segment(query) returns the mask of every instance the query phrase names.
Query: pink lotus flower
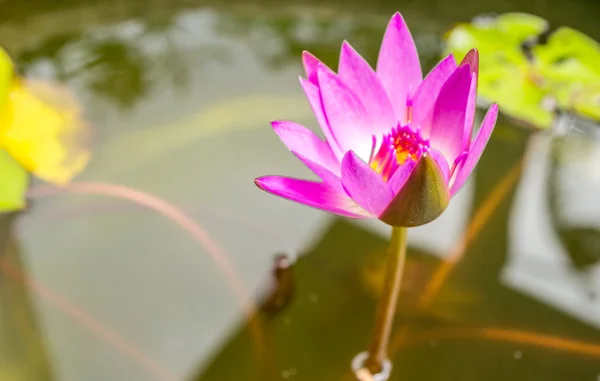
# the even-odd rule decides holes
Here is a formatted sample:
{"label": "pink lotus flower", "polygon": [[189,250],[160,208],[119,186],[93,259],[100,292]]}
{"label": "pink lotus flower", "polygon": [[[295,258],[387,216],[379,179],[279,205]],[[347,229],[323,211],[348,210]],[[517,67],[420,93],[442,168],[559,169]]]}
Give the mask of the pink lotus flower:
{"label": "pink lotus flower", "polygon": [[475,139],[471,140],[476,104],[478,61],[478,52],[472,49],[458,66],[452,55],[445,58],[423,79],[419,59],[413,39],[401,15],[397,12],[389,23],[384,36],[375,70],[344,40],[337,74],[308,52],[302,53],[307,79],[299,79],[327,141],[322,140],[307,128],[289,121],[272,121],[274,130],[289,150],[320,178],[320,182],[279,176],[265,176],[254,180],[258,187],[272,194],[335,214],[353,218],[377,218],[393,226],[418,226],[436,219],[446,208],[451,197],[458,192],[473,171],[493,131],[498,111],[496,103],[490,107]]}

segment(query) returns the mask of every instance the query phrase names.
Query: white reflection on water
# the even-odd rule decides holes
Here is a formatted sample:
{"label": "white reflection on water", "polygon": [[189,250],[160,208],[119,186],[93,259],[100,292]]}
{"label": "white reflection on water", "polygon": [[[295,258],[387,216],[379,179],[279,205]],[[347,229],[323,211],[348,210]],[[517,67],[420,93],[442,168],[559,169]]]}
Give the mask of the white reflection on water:
{"label": "white reflection on water", "polygon": [[[548,153],[553,140],[550,135],[540,134],[531,139],[529,150],[530,156],[523,175],[513,207],[510,229],[509,259],[502,275],[503,281],[512,287],[546,303],[574,317],[600,328],[600,298],[590,298],[591,293],[600,296],[600,263],[586,269],[584,274],[575,270],[568,257],[565,249],[551,223],[552,217],[548,208],[549,186],[547,181],[550,169],[550,158]],[[573,227],[582,226],[600,229],[600,208],[597,172],[586,170],[590,168],[597,170],[598,163],[595,159],[600,151],[600,142],[587,140],[586,144],[590,149],[585,154],[580,148],[570,152],[579,155],[573,156],[558,169],[558,184],[559,200],[564,207],[565,222]],[[600,259],[600,247],[591,248]]]}

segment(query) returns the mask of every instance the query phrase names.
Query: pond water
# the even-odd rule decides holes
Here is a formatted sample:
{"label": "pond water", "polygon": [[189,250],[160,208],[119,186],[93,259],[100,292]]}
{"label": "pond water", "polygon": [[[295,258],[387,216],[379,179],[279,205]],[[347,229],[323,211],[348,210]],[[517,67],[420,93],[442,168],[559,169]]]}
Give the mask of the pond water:
{"label": "pond water", "polygon": [[[298,82],[301,50],[309,50],[334,68],[341,43],[345,38],[373,64],[387,20],[394,11],[401,10],[410,27],[427,70],[439,59],[441,34],[453,24],[486,12],[525,11],[547,18],[554,25],[570,25],[600,40],[600,3],[591,0],[473,1],[400,1],[395,4],[330,0],[295,2],[207,2],[176,0],[82,0],[10,2],[0,1],[0,38],[25,76],[66,81],[81,99],[94,130],[93,159],[65,192],[56,192],[38,181],[32,185],[30,207],[25,213],[1,217],[0,292],[0,381],[209,380],[351,380],[350,359],[368,346],[379,288],[388,228],[380,223],[347,221],[267,195],[256,188],[252,179],[264,174],[310,175],[270,131],[269,120],[287,119],[317,127]],[[408,264],[390,352],[394,365],[392,380],[600,380],[600,170],[600,142],[587,130],[559,137],[524,130],[502,117],[475,174],[441,218],[429,225],[411,230]],[[276,263],[293,263],[274,273]]]}

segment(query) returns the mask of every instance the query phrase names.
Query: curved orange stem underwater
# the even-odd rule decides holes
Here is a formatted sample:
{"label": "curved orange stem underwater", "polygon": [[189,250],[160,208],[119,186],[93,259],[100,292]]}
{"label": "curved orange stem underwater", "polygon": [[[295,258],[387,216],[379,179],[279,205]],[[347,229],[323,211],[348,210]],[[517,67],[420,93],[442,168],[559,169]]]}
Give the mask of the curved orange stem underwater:
{"label": "curved orange stem underwater", "polygon": [[[231,224],[237,224],[256,233],[264,235],[265,239],[276,243],[281,247],[285,247],[289,241],[274,232],[277,230],[274,226],[269,227],[261,225],[257,225],[255,221],[249,218],[243,218],[237,215],[232,211],[225,208],[205,208],[198,210],[181,204],[176,206],[189,216],[198,214],[200,216],[213,218],[225,221]],[[99,213],[121,212],[127,210],[146,210],[144,209],[139,209],[139,205],[128,204],[129,208],[125,205],[115,204],[103,204],[101,205],[90,205],[66,208],[48,213],[45,213],[43,217],[37,216],[33,223],[37,228],[37,225],[45,226],[48,220],[52,220],[55,218],[74,218],[83,215],[87,216],[92,214]],[[30,225],[27,231],[31,231],[32,227]]]}
{"label": "curved orange stem underwater", "polygon": [[215,263],[223,273],[230,284],[236,296],[240,301],[250,323],[250,330],[254,340],[255,352],[260,361],[264,353],[264,341],[261,327],[257,319],[252,319],[256,309],[252,300],[246,291],[238,276],[236,271],[225,253],[203,228],[176,206],[148,193],[121,185],[96,182],[75,182],[62,187],[44,185],[30,189],[27,193],[27,197],[36,198],[65,193],[74,193],[95,194],[114,197],[128,200],[158,212],[175,223],[188,232],[205,248]]}
{"label": "curved orange stem underwater", "polygon": [[11,265],[4,259],[0,259],[0,270],[15,281],[20,283],[27,287],[56,308],[63,312],[80,324],[141,366],[145,371],[154,376],[157,380],[164,381],[176,381],[177,379],[174,375],[161,367],[157,363],[134,344],[115,332],[107,326],[98,321],[91,315],[84,310],[76,306],[69,301],[45,286],[29,277]]}
{"label": "curved orange stem underwater", "polygon": [[456,245],[444,259],[432,276],[419,300],[419,307],[424,308],[430,304],[441,288],[454,268],[462,258],[468,247],[478,235],[489,220],[495,211],[510,191],[516,184],[522,173],[525,158],[521,158],[501,180],[474,215],[462,237]]}
{"label": "curved orange stem underwater", "polygon": [[482,327],[484,328],[448,328],[436,329],[428,331],[402,343],[397,349],[419,344],[433,340],[460,338],[482,338],[497,341],[525,344],[546,348],[565,351],[597,358],[600,358],[600,344],[596,344],[562,337],[511,329]]}

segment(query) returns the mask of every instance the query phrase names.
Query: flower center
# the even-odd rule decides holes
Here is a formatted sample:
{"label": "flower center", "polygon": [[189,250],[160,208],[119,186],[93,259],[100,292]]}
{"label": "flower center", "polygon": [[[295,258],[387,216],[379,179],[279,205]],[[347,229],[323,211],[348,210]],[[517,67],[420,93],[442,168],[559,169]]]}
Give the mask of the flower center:
{"label": "flower center", "polygon": [[370,161],[370,166],[381,175],[387,182],[397,169],[409,160],[417,161],[421,156],[430,147],[429,140],[421,137],[418,129],[414,132],[408,125],[395,127],[388,133],[383,136],[381,144],[377,153],[373,156],[377,141],[375,136],[373,136],[373,148]]}

